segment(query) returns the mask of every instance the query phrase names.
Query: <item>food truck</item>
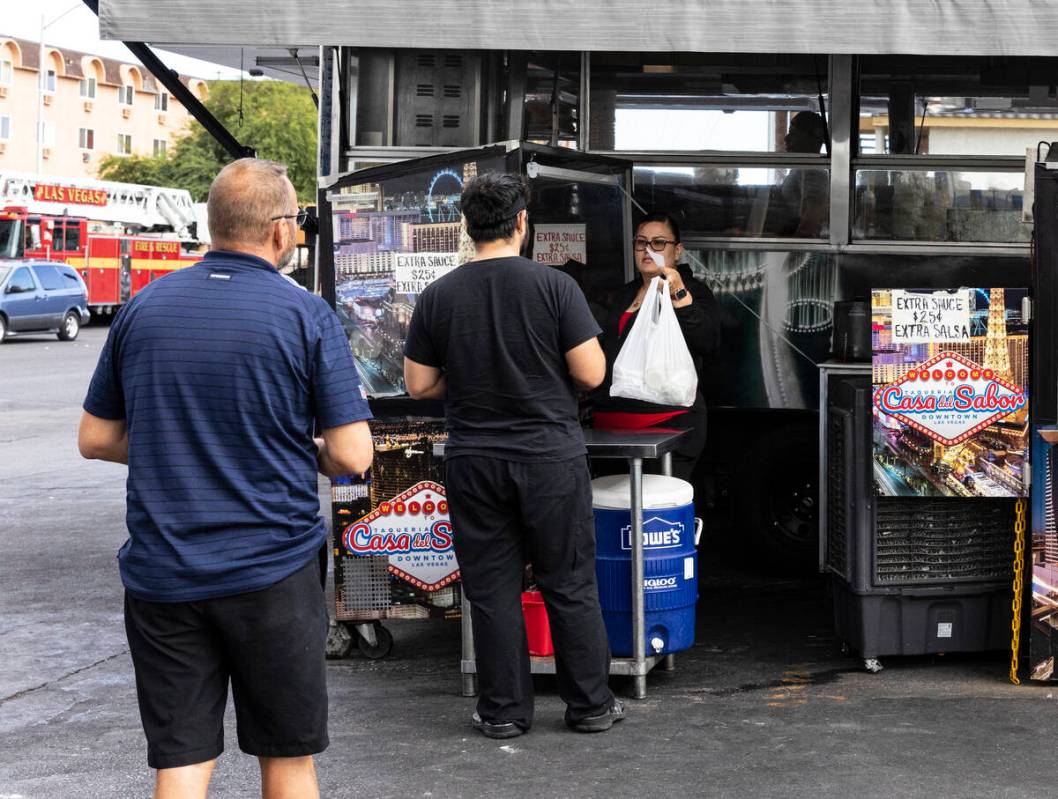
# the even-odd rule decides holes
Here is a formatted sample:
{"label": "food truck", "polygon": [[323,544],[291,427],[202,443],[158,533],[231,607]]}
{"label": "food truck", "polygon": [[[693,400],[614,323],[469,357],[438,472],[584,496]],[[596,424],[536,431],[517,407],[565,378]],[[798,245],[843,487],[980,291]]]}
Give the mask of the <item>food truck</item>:
{"label": "food truck", "polygon": [[[1051,617],[1029,610],[1029,584],[1047,606],[1056,594],[1043,571],[1035,584],[1014,555],[1026,527],[1023,562],[1058,562],[1052,529],[1024,508],[1041,504],[1032,413],[1050,423],[1054,404],[1037,373],[1048,349],[1032,328],[1049,313],[1031,269],[1032,186],[1037,143],[1058,140],[1056,11],[1025,0],[949,4],[708,2],[615,7],[609,3],[367,2],[336,18],[325,4],[232,0],[203,18],[183,16],[176,1],[102,0],[102,35],[222,60],[232,43],[262,66],[277,63],[277,51],[310,68],[319,89],[321,217],[318,287],[340,312],[380,423],[375,484],[337,486],[335,530],[379,509],[419,483],[438,480],[429,449],[440,434],[440,408],[408,409],[395,360],[416,292],[407,290],[459,263],[458,189],[471,173],[535,146],[568,151],[568,158],[626,164],[630,179],[610,193],[628,209],[620,226],[593,231],[589,207],[601,201],[571,175],[594,167],[550,163],[553,191],[539,195],[544,236],[572,232],[552,266],[576,271],[591,303],[633,272],[624,252],[635,215],[643,210],[667,210],[679,220],[688,263],[719,299],[723,346],[703,377],[710,417],[709,444],[694,479],[695,501],[707,520],[703,545],[780,576],[821,569],[834,583],[835,627],[871,669],[889,655],[1009,647],[1012,598],[1024,601],[1013,642]],[[884,407],[877,396],[890,385],[944,393],[964,370],[985,403],[1007,402],[1000,417],[984,411],[923,423],[890,390]],[[386,593],[385,603],[451,616],[459,602],[447,577],[395,579],[407,601],[393,603],[393,570],[356,578],[363,591]],[[834,333],[849,302],[859,302],[866,361],[835,359]],[[390,462],[416,466],[415,484],[374,489]],[[916,341],[901,314],[918,302],[931,327]],[[379,196],[379,186],[409,176],[419,182]],[[338,559],[355,555],[337,534]]]}

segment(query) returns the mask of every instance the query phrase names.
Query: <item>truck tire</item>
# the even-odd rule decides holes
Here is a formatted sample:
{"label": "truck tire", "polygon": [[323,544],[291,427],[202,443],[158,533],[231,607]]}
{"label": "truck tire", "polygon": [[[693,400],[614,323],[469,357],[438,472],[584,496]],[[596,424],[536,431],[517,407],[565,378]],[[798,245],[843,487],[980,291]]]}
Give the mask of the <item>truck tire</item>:
{"label": "truck tire", "polygon": [[751,562],[762,563],[768,570],[788,575],[808,575],[815,571],[818,558],[818,433],[814,425],[798,424],[773,430],[759,437],[748,446],[739,462],[735,487],[739,517],[736,524],[746,532]]}

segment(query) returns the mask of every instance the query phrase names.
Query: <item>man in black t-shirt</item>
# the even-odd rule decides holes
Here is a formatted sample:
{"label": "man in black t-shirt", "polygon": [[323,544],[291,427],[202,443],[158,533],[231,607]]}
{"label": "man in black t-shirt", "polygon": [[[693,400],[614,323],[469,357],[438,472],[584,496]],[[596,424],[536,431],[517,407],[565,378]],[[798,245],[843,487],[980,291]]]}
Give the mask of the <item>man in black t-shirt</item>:
{"label": "man in black t-shirt", "polygon": [[608,687],[609,649],[596,587],[594,525],[585,445],[577,417],[577,391],[596,388],[605,376],[605,360],[596,336],[601,332],[573,278],[519,256],[528,234],[526,182],[518,176],[488,173],[467,184],[460,200],[467,230],[475,245],[475,258],[426,287],[416,305],[405,346],[405,380],[409,394],[416,399],[444,399],[448,434],[445,480],[464,590],[471,604],[480,691],[473,725],[489,738],[509,738],[528,730],[533,720],[532,680],[520,599],[525,560],[528,556],[548,609],[560,694],[567,705],[566,724],[580,732],[608,730],[625,712]]}

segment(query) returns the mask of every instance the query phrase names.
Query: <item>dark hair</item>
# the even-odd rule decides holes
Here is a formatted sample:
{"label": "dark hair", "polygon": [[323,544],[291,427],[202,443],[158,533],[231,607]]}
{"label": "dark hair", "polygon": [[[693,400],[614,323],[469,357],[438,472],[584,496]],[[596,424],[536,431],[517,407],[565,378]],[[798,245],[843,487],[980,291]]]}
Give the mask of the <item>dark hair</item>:
{"label": "dark hair", "polygon": [[658,211],[647,214],[638,221],[635,228],[636,233],[644,225],[650,223],[662,223],[667,225],[670,229],[674,238],[677,243],[681,243],[681,237],[679,225],[673,216],[667,212],[662,211]]}
{"label": "dark hair", "polygon": [[528,183],[523,176],[503,173],[482,173],[465,185],[461,197],[461,211],[465,219],[467,233],[475,243],[480,243],[509,238],[514,233],[517,214],[527,206],[529,197]]}

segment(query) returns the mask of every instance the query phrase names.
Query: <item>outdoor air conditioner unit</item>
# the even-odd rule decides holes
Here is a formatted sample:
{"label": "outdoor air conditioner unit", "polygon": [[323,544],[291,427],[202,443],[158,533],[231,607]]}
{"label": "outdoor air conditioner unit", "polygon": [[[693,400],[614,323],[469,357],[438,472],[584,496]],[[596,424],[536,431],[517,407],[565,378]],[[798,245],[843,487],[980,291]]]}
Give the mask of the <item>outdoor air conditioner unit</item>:
{"label": "outdoor air conditioner unit", "polygon": [[825,568],[830,572],[837,636],[864,657],[869,670],[876,671],[881,656],[998,650],[1009,644],[1014,513],[1014,500],[1006,498],[940,498],[874,495],[872,388],[869,376],[834,376],[830,380],[826,413],[827,470],[828,474]]}
{"label": "outdoor air conditioner unit", "polygon": [[0,142],[0,153],[2,153],[6,151],[6,142]]}
{"label": "outdoor air conditioner unit", "polygon": [[42,158],[46,159],[50,158],[52,152],[51,148],[46,147],[42,149]]}
{"label": "outdoor air conditioner unit", "polygon": [[159,113],[157,118],[158,124],[164,126],[166,123],[166,113]]}
{"label": "outdoor air conditioner unit", "polygon": [[131,115],[131,108],[127,107],[123,107],[122,110],[122,117],[128,119]]}
{"label": "outdoor air conditioner unit", "polygon": [[93,102],[90,100],[85,100],[83,105],[85,112],[89,112],[93,110]]}
{"label": "outdoor air conditioner unit", "polygon": [[51,105],[53,100],[53,95],[47,93],[43,95],[43,101],[44,105]]}
{"label": "outdoor air conditioner unit", "polygon": [[0,98],[6,97],[8,93],[8,88],[5,86],[0,86]]}
{"label": "outdoor air conditioner unit", "polygon": [[85,164],[89,162],[91,158],[91,154],[88,152],[83,152],[82,155],[82,160]]}

